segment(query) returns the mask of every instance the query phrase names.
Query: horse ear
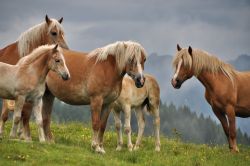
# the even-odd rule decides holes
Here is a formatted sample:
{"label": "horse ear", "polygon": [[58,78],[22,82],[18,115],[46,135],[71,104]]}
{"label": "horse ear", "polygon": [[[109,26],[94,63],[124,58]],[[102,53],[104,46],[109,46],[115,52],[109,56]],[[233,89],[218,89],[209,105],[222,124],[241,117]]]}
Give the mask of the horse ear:
{"label": "horse ear", "polygon": [[58,44],[56,44],[54,48],[53,49],[53,50],[57,50],[58,46]]}
{"label": "horse ear", "polygon": [[48,25],[52,22],[51,21],[47,14],[46,13],[45,20]]}
{"label": "horse ear", "polygon": [[57,21],[61,24],[63,20],[63,17],[62,17]]}
{"label": "horse ear", "polygon": [[191,56],[192,54],[192,50],[191,46],[189,46],[188,51]]}
{"label": "horse ear", "polygon": [[182,49],[179,45],[178,43],[177,45],[177,50],[180,51]]}

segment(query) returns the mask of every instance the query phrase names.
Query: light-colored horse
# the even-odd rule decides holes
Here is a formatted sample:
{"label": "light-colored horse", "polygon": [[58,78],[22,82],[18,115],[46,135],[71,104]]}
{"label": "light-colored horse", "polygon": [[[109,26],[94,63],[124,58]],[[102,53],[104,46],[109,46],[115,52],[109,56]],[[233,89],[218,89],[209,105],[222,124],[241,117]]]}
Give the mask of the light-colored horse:
{"label": "light-colored horse", "polygon": [[[4,63],[0,62],[0,73],[1,77],[0,82],[0,97],[7,99],[15,100],[15,105],[13,119],[13,124],[10,135],[11,139],[16,137],[17,126],[20,120],[23,106],[25,102],[33,103],[31,104],[33,105],[32,109],[34,112],[39,131],[39,138],[40,142],[45,141],[45,136],[43,127],[42,112],[42,97],[45,91],[45,83],[47,74],[51,70],[55,72],[59,75],[65,80],[69,79],[70,75],[65,63],[65,61],[60,49],[57,49],[58,45],[54,46],[55,45],[47,45],[39,47],[33,51],[28,55],[24,57],[15,65],[11,65]],[[1,137],[3,133],[3,123],[1,123],[0,130]],[[29,141],[29,136],[25,138]]]}
{"label": "light-colored horse", "polygon": [[123,142],[122,133],[121,111],[124,112],[125,120],[125,131],[128,137],[128,148],[132,152],[133,146],[131,139],[131,127],[130,123],[131,119],[131,109],[134,109],[135,111],[138,124],[138,134],[135,146],[134,145],[134,150],[138,149],[140,145],[145,126],[145,122],[143,110],[145,110],[154,116],[155,140],[155,150],[160,152],[160,135],[159,137],[160,127],[159,105],[160,103],[160,89],[158,84],[154,77],[150,75],[145,75],[145,85],[141,88],[136,88],[131,78],[126,75],[123,79],[122,86],[122,90],[120,95],[118,99],[112,104],[110,108],[114,114],[115,125],[117,132],[118,139],[117,140],[117,146],[116,150],[121,150]]}
{"label": "light-colored horse", "polygon": [[231,66],[223,62],[217,58],[202,50],[198,49],[192,49],[191,47],[182,49],[178,44],[177,46],[177,52],[173,60],[173,65],[175,68],[175,72],[174,76],[172,80],[172,84],[174,88],[180,88],[184,81],[190,78],[194,75],[205,87],[205,97],[207,101],[211,106],[215,114],[220,121],[227,137],[229,143],[229,147],[232,152],[238,152],[239,150],[237,146],[236,139],[236,122],[235,116],[242,117],[250,117],[250,87],[247,85],[250,84],[250,72],[241,72],[237,71]]}
{"label": "light-colored horse", "polygon": [[[45,17],[45,21],[28,29],[28,30],[22,33],[19,37],[17,41],[11,44],[0,50],[0,62],[2,62],[13,65],[17,63],[19,59],[29,54],[33,50],[38,47],[45,44],[59,44],[59,46],[64,47],[62,48],[68,49],[68,47],[65,41],[63,28],[61,24],[63,20],[63,17],[58,20],[50,18],[46,15]],[[1,116],[0,123],[4,123],[8,118],[8,112],[11,110],[6,107],[9,101],[5,100],[3,100],[3,103]],[[24,108],[25,107],[27,107],[27,110],[31,108],[31,104],[25,104]],[[24,115],[24,121],[29,121],[25,117],[29,117]],[[25,112],[22,113],[24,114],[28,114],[31,112],[29,111]]]}

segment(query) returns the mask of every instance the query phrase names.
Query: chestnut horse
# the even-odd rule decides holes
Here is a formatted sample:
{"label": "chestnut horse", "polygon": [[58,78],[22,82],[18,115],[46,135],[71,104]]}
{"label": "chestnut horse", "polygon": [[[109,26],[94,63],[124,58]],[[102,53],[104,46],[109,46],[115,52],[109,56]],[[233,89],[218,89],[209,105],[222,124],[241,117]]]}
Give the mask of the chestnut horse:
{"label": "chestnut horse", "polygon": [[[15,138],[16,134],[17,126],[20,120],[23,106],[26,102],[32,103],[32,109],[34,112],[39,130],[39,138],[40,142],[45,142],[45,136],[43,127],[42,112],[42,97],[45,91],[45,83],[47,74],[51,70],[55,72],[59,75],[65,80],[69,79],[69,72],[66,66],[63,55],[59,49],[57,49],[58,45],[54,46],[55,45],[45,45],[39,47],[34,50],[28,55],[19,60],[19,62],[15,65],[11,65],[4,63],[0,62],[0,73],[1,77],[0,84],[0,97],[6,99],[15,100],[15,105],[13,119],[13,124],[10,135],[11,138]],[[3,130],[3,126],[0,126],[0,136],[2,136]]]}
{"label": "chestnut horse", "polygon": [[[0,50],[0,62],[2,62],[13,65],[16,64],[19,59],[25,56],[30,53],[31,53],[31,51],[39,46],[46,44],[59,44],[59,46],[64,47],[62,48],[68,49],[68,47],[65,41],[64,36],[64,32],[63,28],[61,24],[63,20],[63,17],[58,20],[50,18],[46,15],[45,17],[45,21],[28,29],[28,30],[22,33],[19,37],[17,41],[11,44]],[[5,122],[8,118],[8,114],[9,110],[7,106],[8,101],[7,100],[3,100],[3,104],[1,116],[0,120],[0,124]],[[32,106],[29,104],[25,104],[25,108],[26,106],[28,110]],[[21,112],[26,115],[30,113],[30,111],[26,111],[28,112]],[[28,119],[23,119],[24,121],[28,121]],[[29,115],[25,116],[23,117],[28,117]]]}
{"label": "chestnut horse", "polygon": [[[125,76],[122,83],[122,90],[120,95],[116,101],[110,106],[111,111],[113,111],[116,129],[118,138],[117,141],[117,146],[116,150],[121,150],[123,142],[122,135],[122,126],[120,114],[123,110],[125,118],[125,131],[128,137],[128,145],[129,151],[132,151],[132,147],[135,151],[139,148],[144,130],[145,126],[145,122],[143,110],[145,110],[154,116],[155,140],[155,151],[160,151],[160,138],[159,134],[160,130],[160,118],[159,114],[160,94],[160,89],[158,84],[154,77],[150,75],[145,75],[145,83],[143,88],[135,88],[133,81],[129,76]],[[138,134],[135,146],[133,147],[131,140],[131,128],[130,124],[131,118],[131,109],[134,109],[135,111],[138,124]]]}
{"label": "chestnut horse", "polygon": [[229,147],[232,152],[238,152],[239,150],[237,146],[236,139],[236,120],[235,116],[242,117],[250,117],[250,89],[248,85],[250,82],[250,72],[242,72],[236,71],[233,67],[228,64],[223,62],[217,58],[202,50],[189,48],[182,48],[177,44],[177,52],[173,60],[173,67],[175,67],[175,72],[172,82],[173,87],[179,89],[184,81],[190,78],[194,75],[205,87],[205,97],[207,101],[211,106],[215,114],[220,121],[227,137],[229,143]]}
{"label": "chestnut horse", "polygon": [[92,142],[92,147],[96,152],[105,153],[103,146],[103,137],[108,117],[110,112],[108,108],[110,104],[117,99],[120,94],[122,86],[122,79],[126,73],[132,77],[135,83],[136,87],[141,88],[144,84],[145,79],[143,74],[144,64],[146,57],[146,53],[143,47],[138,43],[130,41],[120,41],[108,45],[104,47],[96,49],[88,54],[86,53],[81,53],[73,51],[64,50],[64,54],[66,62],[72,77],[73,78],[66,82],[61,81],[54,73],[49,73],[46,82],[49,90],[43,98],[43,114],[45,129],[45,133],[47,137],[51,137],[50,125],[50,119],[54,97],[54,96],[66,103],[73,105],[85,105],[90,104],[92,120],[93,135]]}

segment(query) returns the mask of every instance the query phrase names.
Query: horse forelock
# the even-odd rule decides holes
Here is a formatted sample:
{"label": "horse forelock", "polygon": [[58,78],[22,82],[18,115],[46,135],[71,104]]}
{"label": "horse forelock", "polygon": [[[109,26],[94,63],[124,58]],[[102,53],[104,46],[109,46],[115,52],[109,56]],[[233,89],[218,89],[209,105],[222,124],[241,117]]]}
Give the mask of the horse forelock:
{"label": "horse forelock", "polygon": [[197,77],[201,72],[202,71],[207,71],[213,74],[215,74],[219,72],[221,72],[233,82],[233,81],[235,75],[235,71],[233,67],[231,65],[220,60],[215,56],[212,55],[205,51],[198,49],[193,49],[192,56],[188,53],[188,49],[186,48],[185,48],[180,51],[178,51],[173,61],[173,67],[176,67],[178,63],[182,58],[183,62],[183,67],[192,68],[195,76]]}
{"label": "horse forelock", "polygon": [[129,59],[137,58],[135,59],[139,61],[140,61],[142,54],[146,57],[147,55],[145,50],[139,43],[131,41],[117,41],[117,42],[110,44],[101,48],[98,48],[88,54],[90,58],[95,57],[96,57],[96,62],[103,61],[107,59],[108,55],[111,55],[115,57],[117,66],[120,71],[124,68]]}
{"label": "horse forelock", "polygon": [[44,43],[44,39],[47,34],[51,31],[51,29],[55,27],[58,33],[60,31],[64,32],[63,29],[62,25],[56,20],[55,19],[51,19],[51,21],[49,27],[45,21],[30,28],[24,32],[20,35],[17,41],[18,43],[18,52],[21,58],[22,57],[23,57],[30,53],[33,50],[38,47],[48,43]]}

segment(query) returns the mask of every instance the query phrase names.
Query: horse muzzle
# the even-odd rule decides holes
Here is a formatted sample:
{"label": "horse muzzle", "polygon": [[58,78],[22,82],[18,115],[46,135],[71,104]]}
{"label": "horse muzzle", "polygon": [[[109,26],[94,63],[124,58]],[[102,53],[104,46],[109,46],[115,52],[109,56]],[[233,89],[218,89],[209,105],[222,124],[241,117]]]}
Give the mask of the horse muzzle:
{"label": "horse muzzle", "polygon": [[137,88],[142,88],[143,87],[145,82],[145,78],[144,75],[137,75],[134,77],[135,85]]}
{"label": "horse muzzle", "polygon": [[69,48],[67,44],[65,43],[59,43],[59,46],[65,49],[69,50]]}
{"label": "horse muzzle", "polygon": [[171,82],[172,86],[176,89],[180,89],[181,85],[182,85],[182,81],[181,81],[177,79],[172,79]]}
{"label": "horse muzzle", "polygon": [[70,79],[70,75],[67,73],[63,73],[61,76],[63,80],[69,80]]}

